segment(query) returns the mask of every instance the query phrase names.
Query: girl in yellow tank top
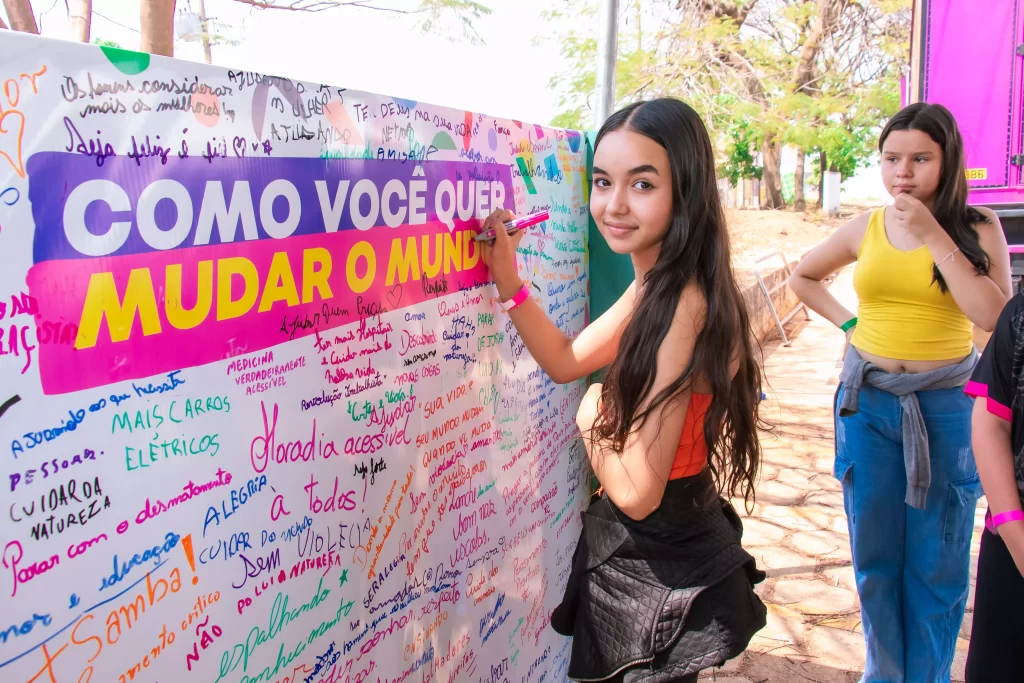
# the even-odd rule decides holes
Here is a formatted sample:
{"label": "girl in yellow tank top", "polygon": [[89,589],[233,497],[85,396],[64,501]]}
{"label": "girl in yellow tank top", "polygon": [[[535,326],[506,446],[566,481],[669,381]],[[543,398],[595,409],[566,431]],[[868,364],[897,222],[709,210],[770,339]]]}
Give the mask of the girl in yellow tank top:
{"label": "girl in yellow tank top", "polygon": [[858,349],[885,358],[919,361],[936,361],[962,358],[970,353],[973,343],[973,322],[963,313],[950,291],[942,291],[933,280],[933,257],[925,245],[906,251],[896,248],[890,243],[885,226],[885,207],[871,212],[857,258],[853,279],[858,300],[857,321],[850,343]]}
{"label": "girl in yellow tank top", "polygon": [[[879,140],[883,180],[894,204],[860,215],[842,227],[804,258],[789,281],[796,294],[811,308],[847,333],[848,347],[836,399],[836,455],[833,475],[842,483],[866,648],[863,682],[897,681],[904,683],[947,681],[966,602],[975,507],[981,488],[971,446],[972,400],[963,391],[978,356],[971,339],[974,325],[990,332],[1011,292],[1009,256],[998,218],[990,211],[968,207],[962,139],[951,113],[940,105],[920,103],[905,108],[888,122]],[[821,280],[854,262],[853,281],[858,300],[856,316],[831,294]]]}

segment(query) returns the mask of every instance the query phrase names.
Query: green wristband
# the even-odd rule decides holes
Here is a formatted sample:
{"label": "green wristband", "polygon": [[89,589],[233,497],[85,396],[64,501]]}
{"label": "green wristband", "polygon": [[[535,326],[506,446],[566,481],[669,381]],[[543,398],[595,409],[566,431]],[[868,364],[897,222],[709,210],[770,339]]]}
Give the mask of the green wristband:
{"label": "green wristband", "polygon": [[844,332],[848,332],[851,328],[857,325],[858,320],[856,316],[855,316],[842,325],[841,325],[840,329]]}

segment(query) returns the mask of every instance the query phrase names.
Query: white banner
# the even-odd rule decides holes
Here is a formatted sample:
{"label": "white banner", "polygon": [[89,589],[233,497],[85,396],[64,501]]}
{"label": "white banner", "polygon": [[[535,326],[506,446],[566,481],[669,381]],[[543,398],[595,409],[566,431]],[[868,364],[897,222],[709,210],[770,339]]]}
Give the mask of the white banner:
{"label": "white banner", "polygon": [[587,317],[585,142],[580,134],[384,96],[4,31],[0,39],[0,470],[2,476],[0,678],[6,682],[207,681],[213,683],[348,681],[533,683],[565,679],[569,642],[549,629],[549,614],[563,591],[587,489],[585,455],[576,436],[575,413],[584,384],[557,386],[539,370],[500,305],[474,238],[482,218],[499,206],[523,215],[547,208],[551,220],[530,229],[519,250],[519,266],[540,306],[569,334],[579,333]]}

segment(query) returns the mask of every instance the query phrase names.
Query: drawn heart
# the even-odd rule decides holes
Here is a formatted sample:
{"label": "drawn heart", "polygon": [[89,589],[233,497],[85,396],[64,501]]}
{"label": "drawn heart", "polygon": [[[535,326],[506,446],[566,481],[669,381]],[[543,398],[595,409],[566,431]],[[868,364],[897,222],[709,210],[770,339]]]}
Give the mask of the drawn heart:
{"label": "drawn heart", "polygon": [[393,310],[398,309],[402,296],[402,285],[397,284],[386,293],[386,297],[389,304]]}
{"label": "drawn heart", "polygon": [[233,137],[233,147],[236,157],[244,157],[245,151],[246,142],[244,138],[237,136]]}
{"label": "drawn heart", "polygon": [[[6,158],[21,178],[25,178],[25,174],[24,165],[22,159],[22,141],[25,124],[25,117],[20,111],[14,110],[8,110],[0,114],[0,143],[5,142],[8,138],[8,134],[14,134],[12,137],[14,140],[13,146],[14,158],[5,150],[0,148],[0,155]],[[5,124],[6,118],[16,116],[19,120],[17,128],[8,129]]]}

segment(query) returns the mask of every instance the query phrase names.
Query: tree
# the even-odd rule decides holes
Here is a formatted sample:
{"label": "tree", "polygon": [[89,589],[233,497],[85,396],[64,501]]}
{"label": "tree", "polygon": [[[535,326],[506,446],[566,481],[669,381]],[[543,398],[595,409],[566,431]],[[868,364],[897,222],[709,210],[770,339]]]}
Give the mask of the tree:
{"label": "tree", "polygon": [[173,53],[174,31],[173,23],[175,8],[175,0],[141,0],[140,9],[140,23],[141,31],[140,50],[144,52],[172,57]]}
{"label": "tree", "polygon": [[[812,27],[803,40],[791,80],[794,86],[794,92],[808,94],[815,92],[816,88],[818,60],[827,41],[836,31],[845,0],[817,0]],[[807,208],[804,193],[804,180],[805,148],[801,144],[798,148],[794,179],[794,208],[799,211],[803,211]]]}
{"label": "tree", "polygon": [[86,43],[90,42],[92,4],[92,0],[69,0],[68,6],[69,22],[73,39]]}
{"label": "tree", "polygon": [[[776,100],[793,93],[814,94],[818,60],[826,43],[838,24],[838,17],[848,0],[774,0],[745,2],[734,0],[679,0],[677,7],[689,14],[703,14],[719,36],[717,43],[720,62],[735,71],[748,98],[762,109],[761,128],[763,170],[766,192],[766,205],[770,208],[785,207],[781,174],[781,150],[785,135],[786,119],[780,117]],[[803,204],[801,170],[795,198]]]}
{"label": "tree", "polygon": [[873,157],[880,125],[900,107],[899,80],[905,69],[909,30],[907,3],[902,0],[876,0],[852,6],[856,10],[838,15],[838,23],[822,51],[809,87],[796,94],[790,102],[794,124],[787,133],[787,141],[812,154],[812,164],[818,175],[817,183],[820,188],[825,170],[838,171],[843,178],[849,177]]}
{"label": "tree", "polygon": [[[642,11],[636,0],[634,27],[628,26],[631,15],[620,15],[620,42],[619,69],[616,75],[616,103],[661,95],[675,96],[685,100],[701,114],[713,136],[717,137],[719,151],[736,143],[731,139],[734,123],[746,117],[755,127],[765,162],[764,179],[770,195],[774,192],[781,204],[781,181],[778,177],[778,131],[769,125],[773,87],[766,88],[755,62],[768,62],[761,40],[750,41],[741,38],[740,30],[757,0],[745,3],[732,0],[678,0],[675,4],[661,7],[648,2]],[[563,92],[561,105],[574,104],[574,109],[553,121],[555,125],[584,124],[577,112],[584,110],[593,87],[594,62],[589,50],[579,50],[580,38],[571,30],[562,45],[562,54],[575,60],[569,76],[559,75],[550,82],[555,89],[569,84],[570,93]],[[567,0],[565,15],[575,18],[592,8],[589,0]],[[642,16],[648,25],[661,26],[659,30],[645,34],[640,29]]]}
{"label": "tree", "polygon": [[[360,8],[421,16],[420,29],[426,32],[435,28],[445,15],[454,13],[458,19],[464,36],[474,41],[480,39],[474,28],[474,21],[492,12],[487,6],[474,0],[422,0],[416,9],[399,9],[378,5],[376,0],[232,0],[261,10],[276,10],[314,13],[339,8]],[[173,56],[173,42],[174,32],[173,19],[175,0],[141,0],[142,51]],[[205,26],[203,30],[204,44],[213,38]]]}
{"label": "tree", "polygon": [[[562,0],[563,9],[556,8],[545,11],[543,17],[545,24],[563,28],[565,32],[561,37],[560,53],[570,65],[565,71],[552,77],[549,82],[550,87],[559,93],[558,104],[564,110],[550,121],[553,126],[574,129],[585,129],[591,126],[593,117],[592,99],[596,86],[596,66],[597,44],[592,27],[596,24],[597,6],[592,0]],[[638,0],[621,5],[620,12],[614,103],[617,107],[651,94],[651,88],[658,85],[657,80],[647,73],[652,59],[656,59],[659,32],[642,30],[644,23],[658,25],[664,20],[664,14],[655,3],[643,3]]]}
{"label": "tree", "polygon": [[[781,172],[781,146],[795,145],[799,158],[809,153],[848,154],[859,164],[871,157],[871,136],[898,105],[898,78],[906,65],[909,41],[909,0],[676,0],[669,9],[644,9],[645,23],[662,27],[637,39],[639,24],[628,34],[626,54],[620,53],[617,96],[629,91],[628,99],[661,95],[679,96],[695,107],[709,127],[726,167],[739,161],[737,154],[753,157],[755,150],[760,152],[767,207],[784,207]],[[582,41],[570,31],[563,39],[563,53],[571,57],[579,55],[570,74],[554,78],[551,85],[559,89],[563,106],[572,107],[555,120],[557,124],[583,123],[579,114],[593,88],[594,59],[587,50],[575,51]],[[563,0],[568,16],[579,16],[590,0]],[[803,205],[801,170],[798,166],[794,202]],[[749,132],[737,137],[737,124],[749,125]],[[844,145],[837,145],[839,130],[847,128]],[[627,23],[631,12],[620,14],[620,25]],[[741,149],[744,144],[757,142],[758,147]]]}
{"label": "tree", "polygon": [[31,2],[31,0],[2,0],[7,13],[11,29],[23,32],[38,34],[38,30]]}
{"label": "tree", "polygon": [[745,178],[762,179],[762,168],[756,161],[754,152],[760,145],[757,132],[748,120],[742,119],[733,123],[728,133],[729,139],[725,153],[726,159],[724,164],[718,170],[719,176],[728,179],[733,186],[738,185],[740,180]]}
{"label": "tree", "polygon": [[[768,208],[782,208],[785,204],[782,192],[781,165],[781,147],[777,122],[766,115],[771,111],[770,94],[774,88],[766,88],[765,80],[754,63],[759,45],[750,45],[751,50],[740,37],[740,31],[751,11],[757,4],[757,0],[745,3],[740,0],[700,0],[698,10],[711,15],[711,23],[716,32],[721,32],[717,56],[721,63],[735,72],[748,98],[760,108],[763,116],[758,118],[764,123],[761,130],[762,177],[766,191],[767,204]],[[683,8],[688,0],[679,0],[677,7]]]}
{"label": "tree", "polygon": [[204,49],[204,56],[207,64],[212,64],[211,36],[210,35],[210,23],[206,15],[205,6],[205,0],[198,0],[199,17],[201,24],[201,28],[202,32],[201,39]]}
{"label": "tree", "polygon": [[258,9],[310,12],[317,12],[346,7],[367,9],[409,15],[417,15],[421,16],[420,29],[426,33],[436,28],[446,14],[455,14],[463,31],[463,37],[475,42],[481,40],[474,27],[474,21],[492,13],[488,6],[474,0],[422,0],[416,9],[403,9],[378,4],[376,0],[234,0],[234,2],[254,7]]}

